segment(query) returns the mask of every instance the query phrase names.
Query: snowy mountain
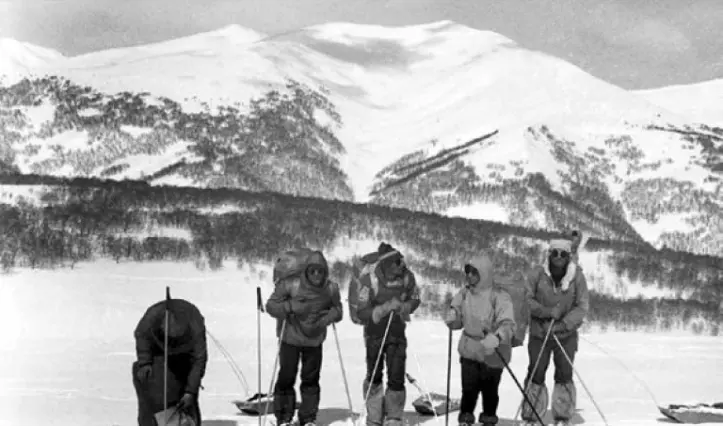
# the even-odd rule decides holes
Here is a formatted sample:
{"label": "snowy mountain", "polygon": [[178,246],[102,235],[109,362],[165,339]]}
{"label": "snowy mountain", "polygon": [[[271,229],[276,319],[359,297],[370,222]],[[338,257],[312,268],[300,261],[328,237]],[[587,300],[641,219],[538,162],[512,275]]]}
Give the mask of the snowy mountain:
{"label": "snowy mountain", "polygon": [[0,81],[7,85],[14,83],[31,73],[35,70],[43,67],[50,63],[56,63],[65,58],[62,54],[54,50],[15,40],[8,38],[0,38]]}
{"label": "snowy mountain", "polygon": [[723,78],[710,81],[692,84],[671,86],[657,89],[643,90],[634,92],[647,99],[654,104],[666,109],[688,117],[697,122],[722,127],[723,123]]}
{"label": "snowy mountain", "polygon": [[429,24],[397,28],[341,23],[322,24],[283,34],[269,36],[236,26],[151,45],[116,49],[46,62],[26,70],[30,78],[0,91],[3,144],[0,154],[4,169],[14,172],[144,179],[152,183],[234,187],[371,202],[443,214],[492,219],[526,227],[556,229],[579,227],[603,238],[664,244],[672,248],[711,254],[723,252],[721,201],[723,129],[691,118],[689,113],[660,106],[660,97],[626,91],[594,77],[555,57],[526,49],[504,36],[444,21]]}

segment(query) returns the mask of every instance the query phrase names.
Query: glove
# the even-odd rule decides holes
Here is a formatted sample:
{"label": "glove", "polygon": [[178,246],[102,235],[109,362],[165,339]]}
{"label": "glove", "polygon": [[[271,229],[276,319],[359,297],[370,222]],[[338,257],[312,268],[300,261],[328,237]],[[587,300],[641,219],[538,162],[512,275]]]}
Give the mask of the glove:
{"label": "glove", "polygon": [[556,306],[552,308],[550,312],[550,316],[555,320],[559,320],[562,316],[562,310],[560,306],[558,305],[556,305]]}
{"label": "glove", "polygon": [[318,317],[317,319],[317,323],[319,327],[324,327],[324,328],[328,326],[333,322],[331,319],[330,314],[331,310],[326,310],[321,312],[320,312]]}
{"label": "glove", "polygon": [[374,323],[378,323],[392,311],[395,306],[394,301],[396,300],[396,303],[401,303],[396,299],[393,299],[383,304],[376,306],[372,312],[372,319]]}
{"label": "glove", "polygon": [[498,337],[494,334],[488,333],[485,337],[481,342],[482,347],[484,351],[485,355],[489,355],[493,354],[495,349],[499,346],[500,341]]}
{"label": "glove", "polygon": [[151,365],[144,365],[137,370],[136,375],[138,379],[141,383],[146,383],[148,380],[152,371],[152,369]]}
{"label": "glove", "polygon": [[190,393],[184,393],[179,402],[177,403],[176,408],[181,411],[188,412],[193,408],[194,402],[194,395]]}
{"label": "glove", "polygon": [[392,312],[397,312],[397,313],[401,312],[404,306],[402,302],[398,299],[394,297],[391,301],[387,302],[389,305],[389,311]]}
{"label": "glove", "polygon": [[567,331],[567,327],[565,323],[560,321],[556,321],[558,322],[555,322],[552,328],[552,333],[557,334]]}
{"label": "glove", "polygon": [[448,325],[458,320],[458,314],[456,309],[452,308],[450,308],[445,318],[445,321]]}

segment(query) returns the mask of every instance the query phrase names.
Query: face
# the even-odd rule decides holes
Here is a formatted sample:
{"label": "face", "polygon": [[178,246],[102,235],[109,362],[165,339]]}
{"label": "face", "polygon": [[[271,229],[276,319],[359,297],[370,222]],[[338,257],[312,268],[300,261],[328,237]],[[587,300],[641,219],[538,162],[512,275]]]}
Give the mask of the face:
{"label": "face", "polygon": [[317,265],[311,265],[307,270],[307,276],[312,285],[321,285],[324,279],[326,270],[322,267]]}
{"label": "face", "polygon": [[565,250],[555,249],[550,249],[549,252],[549,256],[551,261],[555,266],[560,267],[564,267],[569,262],[570,256],[570,252]]}
{"label": "face", "polygon": [[403,272],[403,259],[398,258],[393,261],[387,263],[386,268],[387,272],[387,276],[394,278],[394,277],[398,277],[402,276]]}
{"label": "face", "polygon": [[469,286],[475,286],[479,283],[480,279],[480,277],[479,273],[476,268],[470,267],[468,267],[466,273],[466,279]]}

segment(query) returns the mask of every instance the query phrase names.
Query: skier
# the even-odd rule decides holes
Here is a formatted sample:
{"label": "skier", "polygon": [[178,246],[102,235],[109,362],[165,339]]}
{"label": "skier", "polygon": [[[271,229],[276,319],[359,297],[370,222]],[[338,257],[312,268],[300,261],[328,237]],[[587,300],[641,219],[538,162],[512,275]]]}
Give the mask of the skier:
{"label": "skier", "polygon": [[[168,407],[175,407],[189,415],[197,425],[201,425],[201,415],[198,399],[199,390],[207,366],[207,350],[205,320],[196,305],[182,299],[168,299],[168,362],[167,401]],[[140,320],[134,332],[137,360],[132,364],[133,383],[138,401],[138,426],[156,426],[155,413],[162,412],[164,407],[164,345],[166,330],[165,323],[166,301],[161,301],[150,306]]]}
{"label": "skier", "polygon": [[496,348],[509,364],[512,350],[511,341],[515,328],[513,303],[509,293],[494,285],[493,276],[493,266],[489,257],[484,255],[475,258],[463,266],[468,284],[454,296],[445,321],[451,330],[464,329],[458,345],[461,367],[462,395],[458,421],[460,426],[470,426],[475,423],[474,410],[479,394],[482,394],[482,412],[479,416],[479,422],[484,426],[491,426],[497,424],[498,420],[496,413],[499,403],[499,386],[504,366],[495,350]]}
{"label": "skier", "polygon": [[[363,390],[366,398],[367,425],[376,425],[401,426],[403,422],[403,413],[406,400],[406,389],[405,385],[407,340],[406,335],[406,322],[410,320],[410,316],[420,305],[419,293],[414,274],[405,265],[402,254],[389,244],[382,242],[377,250],[378,256],[374,262],[364,267],[358,278],[358,302],[356,314],[364,326],[367,373],[363,385]],[[387,370],[387,390],[383,391],[382,379],[385,362]]]}
{"label": "skier", "polygon": [[[576,401],[576,390],[573,380],[573,363],[578,344],[578,329],[582,324],[589,310],[589,297],[587,283],[582,269],[571,260],[572,242],[565,239],[557,239],[550,242],[547,259],[544,263],[533,268],[528,278],[527,287],[527,300],[531,310],[530,337],[528,345],[529,364],[525,381],[530,399],[536,406],[539,413],[545,413],[547,406],[547,389],[544,382],[547,369],[552,355],[555,369],[552,399],[552,415],[557,425],[568,425],[574,412]],[[522,419],[528,422],[534,422],[535,416],[528,404],[523,404]],[[546,335],[550,327],[552,334],[544,345]],[[533,375],[533,368],[538,361],[539,363]]]}
{"label": "skier", "polygon": [[301,402],[298,412],[299,424],[303,426],[315,426],[320,400],[320,375],[322,367],[323,343],[327,338],[327,326],[343,320],[343,308],[338,285],[330,279],[327,261],[321,251],[313,251],[304,262],[303,273],[280,281],[266,304],[266,311],[278,321],[277,335],[283,330],[279,352],[279,370],[274,390],[274,413],[279,426],[292,424],[296,403],[295,382],[301,360],[300,386]]}

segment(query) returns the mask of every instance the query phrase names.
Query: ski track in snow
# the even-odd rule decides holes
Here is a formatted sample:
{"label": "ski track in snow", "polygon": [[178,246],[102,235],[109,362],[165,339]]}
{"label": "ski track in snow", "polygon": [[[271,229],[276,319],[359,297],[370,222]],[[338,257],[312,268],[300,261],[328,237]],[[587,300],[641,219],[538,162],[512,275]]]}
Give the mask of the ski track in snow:
{"label": "ski track in snow", "polygon": [[[200,404],[206,419],[234,419],[238,424],[255,425],[258,418],[241,415],[230,401],[245,398],[257,391],[255,286],[260,285],[265,299],[269,296],[268,265],[249,265],[238,271],[232,264],[218,272],[200,272],[191,264],[148,263],[127,265],[101,261],[77,265],[75,270],[51,271],[20,270],[3,278],[0,317],[7,326],[0,354],[0,425],[131,425],[135,424],[136,402],[129,369],[135,358],[132,330],[147,307],[163,297],[165,286],[170,286],[172,297],[185,298],[197,304],[206,317],[208,329],[231,354],[254,389],[244,390],[213,340],[209,338],[209,362]],[[646,389],[627,369],[644,381],[660,404],[719,401],[723,377],[719,364],[723,356],[723,341],[718,337],[694,336],[686,332],[658,334],[608,332],[583,334],[575,366],[611,425],[656,425],[661,417]],[[440,320],[416,320],[409,324],[408,372],[428,391],[445,393],[447,330]],[[343,425],[349,410],[332,330],[324,348],[320,424]],[[349,322],[348,313],[337,328],[355,412],[361,408],[364,365],[361,328]],[[261,315],[262,336],[262,392],[267,392],[275,354],[274,321],[266,314]],[[521,396],[510,376],[506,372],[501,385],[500,426],[510,425]],[[577,378],[579,411],[574,424],[597,425],[604,424]],[[444,418],[416,417],[410,403],[420,394],[409,384],[406,410],[409,414],[407,424],[443,424]],[[511,368],[522,381],[528,360],[524,347],[514,350]],[[453,397],[461,394],[455,332],[451,390]],[[349,255],[352,250],[335,249],[335,256]],[[355,241],[353,248],[366,248],[369,244]],[[548,370],[548,383],[552,382],[553,369]],[[590,342],[616,357],[611,358]],[[457,412],[449,420],[455,425]]]}

